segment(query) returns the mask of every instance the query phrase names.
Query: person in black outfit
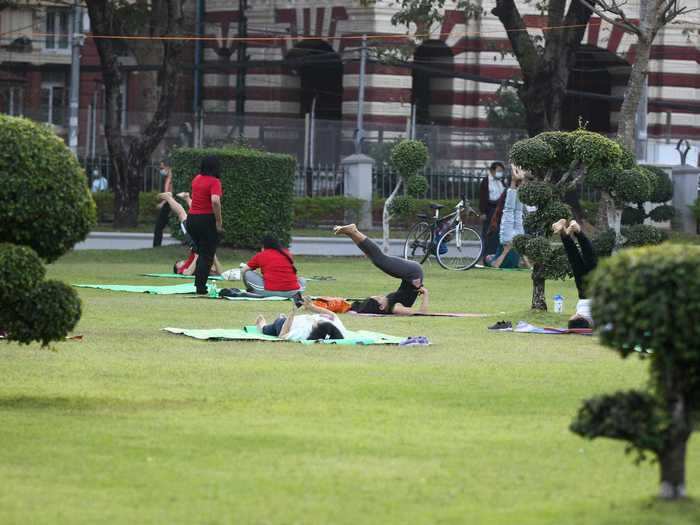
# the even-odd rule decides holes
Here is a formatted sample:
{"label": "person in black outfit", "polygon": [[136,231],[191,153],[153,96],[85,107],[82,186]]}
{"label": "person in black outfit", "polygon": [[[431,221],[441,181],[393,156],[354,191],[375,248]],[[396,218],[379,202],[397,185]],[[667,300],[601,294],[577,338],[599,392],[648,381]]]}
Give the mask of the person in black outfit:
{"label": "person in black outfit", "polygon": [[479,191],[479,208],[481,216],[482,226],[482,230],[481,234],[484,247],[482,257],[496,253],[499,246],[499,242],[498,231],[491,228],[492,221],[506,188],[503,182],[505,174],[505,168],[503,163],[496,161],[491,164],[489,170],[489,174],[481,180]]}
{"label": "person in black outfit", "polygon": [[[417,313],[426,314],[428,309],[428,291],[423,285],[423,269],[418,263],[400,258],[386,255],[381,250],[374,242],[359,231],[354,223],[344,226],[338,226],[334,227],[334,233],[347,235],[370,258],[371,262],[386,274],[401,280],[401,284],[395,292],[380,296],[374,296],[352,303],[351,310],[360,313],[407,315],[413,315]],[[421,305],[417,312],[411,308],[419,295],[423,297]]]}
{"label": "person in black outfit", "polygon": [[207,283],[211,268],[215,257],[220,235],[223,231],[221,208],[222,187],[219,178],[220,165],[218,157],[210,156],[202,160],[199,173],[192,181],[191,204],[187,215],[186,228],[197,247],[198,256],[195,272],[196,294],[204,294],[208,292]]}
{"label": "person in black outfit", "polygon": [[[590,300],[587,295],[585,279],[597,266],[597,257],[590,241],[576,221],[571,221],[567,223],[566,219],[561,219],[552,225],[553,233],[559,233],[569,262],[573,272],[579,298],[576,308],[576,313],[570,319],[568,323],[569,328],[591,328],[593,324],[590,307]],[[580,250],[576,245],[575,238],[578,242]]]}
{"label": "person in black outfit", "polygon": [[[159,205],[159,211],[155,225],[153,241],[153,247],[158,247],[162,245],[163,230],[168,224],[171,208],[168,202],[162,201]],[[163,178],[163,193],[172,193],[172,172],[170,167],[167,162],[163,160],[160,163],[159,175]]]}

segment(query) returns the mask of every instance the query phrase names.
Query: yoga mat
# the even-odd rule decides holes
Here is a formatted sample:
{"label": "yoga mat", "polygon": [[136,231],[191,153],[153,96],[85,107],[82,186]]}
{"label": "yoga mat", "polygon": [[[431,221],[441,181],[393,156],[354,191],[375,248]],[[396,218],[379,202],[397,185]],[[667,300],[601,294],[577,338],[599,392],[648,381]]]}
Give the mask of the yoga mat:
{"label": "yoga mat", "polygon": [[[74,284],[71,286],[82,288],[89,288],[114,291],[137,293],[143,293],[161,295],[190,294],[196,294],[196,289],[194,283],[184,283],[186,284],[160,286],[146,285],[148,286],[136,285],[124,285],[102,284]],[[210,292],[213,285],[209,285]],[[213,290],[216,290],[215,285]]]}
{"label": "yoga mat", "polygon": [[524,321],[519,321],[515,327],[509,330],[498,330],[501,331],[507,332],[511,331],[517,333],[526,333],[544,335],[565,335],[570,334],[583,335],[587,335],[589,336],[593,334],[593,330],[589,328],[572,329],[564,328],[540,327],[535,326]]}
{"label": "yoga mat", "polygon": [[348,338],[339,340],[301,341],[289,341],[272,336],[268,336],[261,333],[256,326],[247,326],[243,329],[185,329],[168,327],[161,329],[167,332],[186,336],[201,340],[251,340],[308,344],[316,344],[314,343],[345,345],[398,345],[405,337],[398,337],[371,331],[348,331]]}
{"label": "yoga mat", "polygon": [[349,311],[347,314],[355,315],[365,317],[440,317],[463,318],[483,318],[495,315],[501,315],[499,314],[490,314],[468,313],[416,313],[410,316],[406,315],[360,313]]}
{"label": "yoga mat", "polygon": [[[193,279],[196,277],[193,275],[187,275],[168,273],[148,273],[144,274],[139,275],[150,277],[161,278],[168,278],[189,279]],[[224,279],[223,277],[216,275],[218,276],[209,276],[209,280],[223,281]]]}

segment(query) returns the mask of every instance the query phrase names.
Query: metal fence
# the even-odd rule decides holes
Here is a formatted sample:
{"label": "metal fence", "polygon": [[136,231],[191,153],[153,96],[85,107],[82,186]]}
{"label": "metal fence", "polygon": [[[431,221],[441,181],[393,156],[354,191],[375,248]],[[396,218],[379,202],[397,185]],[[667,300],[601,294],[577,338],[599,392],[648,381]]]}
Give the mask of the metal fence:
{"label": "metal fence", "polygon": [[[425,198],[435,200],[457,200],[464,196],[469,202],[475,202],[479,197],[479,185],[488,172],[486,168],[468,168],[449,167],[441,169],[427,168],[421,173],[428,179],[428,188]],[[388,166],[383,166],[375,169],[373,174],[374,192],[374,197],[380,199],[387,198],[393,190],[398,180],[398,174]]]}
{"label": "metal fence", "polygon": [[[112,165],[109,156],[100,156],[79,159],[81,164],[85,170],[89,184],[101,176],[107,179],[108,189],[111,190],[114,185]],[[159,164],[149,163],[144,170],[141,191],[147,192],[150,191],[162,191],[163,187],[163,181],[159,172]]]}
{"label": "metal fence", "polygon": [[337,165],[330,165],[326,166],[317,166],[316,168],[297,166],[294,190],[296,196],[307,196],[311,197],[334,196],[343,195],[344,191],[344,171],[342,167]]}

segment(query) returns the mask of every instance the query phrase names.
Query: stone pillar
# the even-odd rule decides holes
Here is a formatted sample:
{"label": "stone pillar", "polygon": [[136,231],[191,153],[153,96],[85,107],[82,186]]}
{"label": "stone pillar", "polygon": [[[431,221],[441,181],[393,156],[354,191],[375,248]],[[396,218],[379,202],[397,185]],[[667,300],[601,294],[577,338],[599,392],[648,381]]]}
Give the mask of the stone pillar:
{"label": "stone pillar", "polygon": [[679,231],[693,234],[697,233],[697,228],[696,221],[689,207],[694,203],[698,196],[698,181],[700,169],[694,167],[689,165],[679,165],[672,168],[673,194],[673,205],[676,211],[676,221]]}
{"label": "stone pillar", "polygon": [[358,218],[357,219],[358,227],[362,230],[370,229],[372,226],[372,181],[374,161],[371,157],[363,154],[354,154],[342,160],[342,164],[344,168],[344,196],[358,198],[364,202]]}

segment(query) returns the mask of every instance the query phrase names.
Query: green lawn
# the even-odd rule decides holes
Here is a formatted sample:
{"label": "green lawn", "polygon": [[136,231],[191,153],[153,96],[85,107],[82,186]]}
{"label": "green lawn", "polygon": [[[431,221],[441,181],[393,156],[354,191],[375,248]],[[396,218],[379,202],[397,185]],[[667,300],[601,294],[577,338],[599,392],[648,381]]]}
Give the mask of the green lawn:
{"label": "green lawn", "polygon": [[[433,265],[426,270],[434,308],[498,314],[487,319],[344,318],[351,329],[371,329],[398,335],[427,335],[435,345],[429,348],[304,346],[294,344],[201,342],[159,332],[161,327],[238,327],[252,321],[258,312],[274,315],[288,303],[240,303],[81,290],[85,312],[77,331],[85,340],[58,344],[55,352],[3,344],[0,360],[0,524],[112,523],[353,524],[459,523],[472,524],[698,524],[700,505],[693,500],[677,505],[656,502],[657,466],[635,466],[620,442],[582,440],[566,429],[582,399],[593,394],[639,386],[645,382],[645,363],[621,360],[590,338],[575,336],[538,336],[487,332],[486,326],[502,318],[563,325],[565,316],[529,316],[529,273],[487,270],[451,274]],[[71,282],[140,283],[155,282],[137,274],[149,271],[168,271],[181,249],[170,247],[136,252],[81,252],[68,255],[49,268],[49,276]],[[394,283],[360,259],[300,258],[298,265],[304,275],[335,275],[336,281],[311,282],[311,294],[354,295],[387,291]],[[690,445],[688,471],[690,494],[700,496],[700,445],[696,439]],[[551,283],[547,295],[564,294],[569,314],[576,302],[572,283]],[[245,259],[246,254],[224,252],[221,259],[230,267]]]}

